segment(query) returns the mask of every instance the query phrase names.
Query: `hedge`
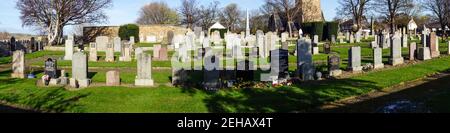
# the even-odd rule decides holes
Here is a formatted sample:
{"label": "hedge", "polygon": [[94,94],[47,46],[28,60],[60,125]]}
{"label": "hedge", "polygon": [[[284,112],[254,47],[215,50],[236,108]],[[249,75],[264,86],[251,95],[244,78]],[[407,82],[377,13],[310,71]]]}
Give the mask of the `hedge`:
{"label": "hedge", "polygon": [[139,26],[135,24],[128,24],[120,26],[119,31],[119,37],[123,40],[129,40],[131,36],[134,36],[135,40],[135,42],[139,42]]}
{"label": "hedge", "polygon": [[310,22],[306,23],[303,23],[302,25],[302,29],[305,34],[309,34],[312,38],[314,35],[318,35],[320,40],[331,40],[331,36],[334,35],[337,37],[338,29],[339,24],[336,22],[325,22],[327,23],[321,22]]}

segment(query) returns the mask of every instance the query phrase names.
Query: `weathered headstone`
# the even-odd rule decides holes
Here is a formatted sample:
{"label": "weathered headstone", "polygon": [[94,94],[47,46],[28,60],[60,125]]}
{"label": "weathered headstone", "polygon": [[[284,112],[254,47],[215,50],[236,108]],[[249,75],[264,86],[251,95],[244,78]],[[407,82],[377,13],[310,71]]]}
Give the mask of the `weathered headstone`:
{"label": "weathered headstone", "polygon": [[416,54],[416,52],[417,46],[415,42],[413,42],[410,44],[409,51],[409,60],[411,61],[415,60]]}
{"label": "weathered headstone", "polygon": [[64,60],[72,60],[73,53],[74,49],[73,51],[74,44],[73,35],[72,37],[68,37],[70,38],[66,40],[65,43],[65,53]]}
{"label": "weathered headstone", "polygon": [[[106,52],[106,56],[105,61],[108,62],[113,62],[115,61],[114,56],[114,51],[113,44],[109,43],[107,46]],[[98,48],[98,45],[97,46]]]}
{"label": "weathered headstone", "polygon": [[82,52],[78,52],[74,54],[72,62],[72,78],[70,79],[70,83],[71,87],[78,88],[84,88],[89,86],[91,81],[88,78],[88,64],[86,55]]}
{"label": "weathered headstone", "polygon": [[98,36],[100,37],[96,37],[96,41],[94,42],[96,42],[97,50],[100,51],[106,51],[108,47],[109,43],[110,45],[109,38],[110,37],[104,36]]}
{"label": "weathered headstone", "polygon": [[289,33],[285,32],[284,31],[281,35],[281,42],[286,42],[289,36]]}
{"label": "weathered headstone", "polygon": [[358,72],[362,71],[361,60],[361,47],[357,46],[358,47],[352,47],[349,49],[348,56],[348,69],[353,72]]}
{"label": "weathered headstone", "polygon": [[289,73],[288,72],[289,66],[288,62],[289,63],[288,59],[289,55],[288,50],[278,49],[271,51],[271,71],[274,76],[278,77],[278,79],[284,79],[288,77]]}
{"label": "weathered headstone", "polygon": [[325,43],[323,46],[324,52],[326,54],[330,54],[331,52],[331,47],[329,43]]}
{"label": "weathered headstone", "polygon": [[45,60],[44,70],[44,74],[49,76],[49,78],[54,79],[58,78],[57,71],[57,61],[54,59],[48,58],[46,62]]}
{"label": "weathered headstone", "polygon": [[135,81],[135,85],[138,86],[153,86],[154,84],[154,82],[152,78],[152,59],[150,55],[143,53],[142,53],[137,56],[137,75]]}
{"label": "weathered headstone", "polygon": [[418,59],[421,60],[427,60],[431,59],[431,52],[429,47],[420,47],[417,52],[418,54]]}
{"label": "weathered headstone", "polygon": [[114,42],[114,52],[121,52],[122,47],[121,44],[122,46],[121,42],[121,38],[119,37],[114,37],[113,41],[114,40],[113,44]]}
{"label": "weathered headstone", "polygon": [[129,43],[125,43],[120,47],[122,47],[121,50],[121,56],[119,57],[119,61],[130,62],[132,59],[132,52],[130,47],[131,47]]}
{"label": "weathered headstone", "polygon": [[106,74],[106,85],[109,86],[119,86],[121,84],[120,77],[120,72],[118,71],[108,71]]}
{"label": "weathered headstone", "polygon": [[154,45],[153,48],[153,58],[159,58],[160,53],[159,53],[162,46],[160,45]]}
{"label": "weathered headstone", "polygon": [[389,63],[394,66],[396,66],[404,63],[404,60],[402,56],[401,39],[399,35],[395,35],[391,40],[391,49],[390,47],[391,53],[391,57],[389,59]]}
{"label": "weathered headstone", "polygon": [[349,38],[349,43],[354,43],[354,35],[352,33]]}
{"label": "weathered headstone", "polygon": [[13,52],[12,65],[12,72],[11,77],[14,78],[25,78],[25,61],[24,54],[25,54],[22,50],[18,50]]}
{"label": "weathered headstone", "polygon": [[438,48],[439,47],[437,41],[438,43],[438,40],[435,32],[431,32],[429,36],[429,40],[428,44],[431,52],[431,57],[434,58],[438,57],[440,56],[440,52]]}
{"label": "weathered headstone", "polygon": [[97,52],[96,43],[90,43],[89,59],[89,61],[97,62],[98,60]]}
{"label": "weathered headstone", "polygon": [[373,51],[373,69],[380,69],[384,68],[384,63],[382,61],[383,56],[382,55],[382,48],[374,48]]}
{"label": "weathered headstone", "polygon": [[342,70],[340,68],[341,60],[338,54],[333,54],[329,56],[328,57],[328,68],[329,76],[333,77],[338,76],[342,74]]}
{"label": "weathered headstone", "polygon": [[297,49],[297,70],[302,79],[303,80],[307,81],[308,80],[314,80],[314,68],[312,56],[312,52],[311,54],[312,49],[311,40],[309,39],[300,39],[298,40]]}

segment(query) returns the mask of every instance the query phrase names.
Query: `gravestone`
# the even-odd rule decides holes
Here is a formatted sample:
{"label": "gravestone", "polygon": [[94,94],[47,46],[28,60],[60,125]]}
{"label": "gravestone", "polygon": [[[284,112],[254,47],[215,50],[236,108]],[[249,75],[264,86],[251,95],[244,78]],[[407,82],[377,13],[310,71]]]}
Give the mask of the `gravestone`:
{"label": "gravestone", "polygon": [[160,45],[154,45],[153,48],[153,58],[159,58],[160,53],[159,53],[162,46]]}
{"label": "gravestone", "polygon": [[25,78],[25,61],[24,54],[25,54],[22,50],[18,50],[13,52],[12,63],[12,72],[11,77],[14,78]]}
{"label": "gravestone", "polygon": [[289,48],[288,42],[282,42],[282,44],[280,45],[282,45],[281,49],[288,50]]}
{"label": "gravestone", "polygon": [[361,60],[361,47],[357,46],[358,47],[352,47],[349,49],[348,56],[348,69],[353,72],[358,72],[362,71]]}
{"label": "gravestone", "polygon": [[96,42],[97,50],[100,51],[106,51],[108,47],[109,43],[110,45],[109,38],[110,37],[104,36],[98,36],[100,37],[96,37],[96,41],[94,42]]}
{"label": "gravestone", "polygon": [[448,49],[447,54],[449,54],[450,56],[450,40],[448,43]]}
{"label": "gravestone", "polygon": [[416,54],[416,52],[417,46],[415,42],[413,42],[410,44],[409,51],[409,60],[411,61],[415,60]]}
{"label": "gravestone", "polygon": [[259,30],[258,31],[260,32],[257,32],[256,39],[257,46],[259,49],[258,48],[258,53],[259,57],[268,57],[265,55],[268,55],[264,52],[266,52],[265,49],[265,45],[264,40],[265,42],[265,36],[263,32]]}
{"label": "gravestone", "polygon": [[49,76],[49,78],[54,79],[58,78],[59,76],[57,74],[57,61],[54,59],[48,58],[46,62],[45,60],[44,67],[44,74]]}
{"label": "gravestone", "polygon": [[136,44],[135,43],[135,37],[134,36],[130,36],[129,44],[130,43],[132,45]]}
{"label": "gravestone", "polygon": [[16,51],[16,40],[14,36],[13,35],[10,39],[10,43],[8,44],[10,44],[9,48],[11,49],[9,50],[13,52]]}
{"label": "gravestone", "polygon": [[202,30],[203,32],[202,27],[194,27],[194,32],[196,40],[197,39],[199,39],[201,35]]}
{"label": "gravestone", "polygon": [[67,40],[65,42],[65,53],[64,60],[72,60],[73,53],[74,49],[73,51],[74,43],[73,36],[71,37],[70,35]]}
{"label": "gravestone", "polygon": [[258,69],[256,69],[256,63],[255,65],[253,61],[245,60],[243,60],[236,63],[237,66],[236,67],[238,68],[236,74],[236,79],[241,82],[250,81],[254,81],[254,71]]}
{"label": "gravestone", "polygon": [[395,35],[391,40],[391,46],[390,51],[391,49],[391,54],[389,59],[389,63],[393,66],[396,66],[404,63],[404,60],[402,56],[402,52],[401,41],[400,35]]}
{"label": "gravestone", "polygon": [[347,38],[345,38],[348,42],[350,39],[350,37],[351,35],[349,31],[347,31],[345,37]]}
{"label": "gravestone", "polygon": [[168,49],[166,47],[162,47],[159,52],[159,58],[155,59],[157,60],[162,61],[167,61],[168,59]]}
{"label": "gravestone", "polygon": [[210,47],[210,41],[208,37],[206,37],[205,39],[204,37],[202,44],[203,48],[208,47]]}
{"label": "gravestone", "polygon": [[152,59],[150,55],[144,53],[140,53],[142,54],[137,55],[137,75],[135,81],[135,85],[138,86],[153,86],[154,84],[154,82],[152,78]]}
{"label": "gravestone", "polygon": [[297,49],[297,67],[298,75],[302,77],[300,78],[305,81],[310,80],[314,80],[314,68],[312,56],[312,52],[311,54],[312,49],[311,40],[309,39],[300,39],[298,40]]}
{"label": "gravestone", "polygon": [[96,43],[92,43],[88,44],[90,45],[89,57],[89,61],[97,62],[98,60],[97,52]]}
{"label": "gravestone", "polygon": [[439,47],[438,44],[438,39],[435,32],[431,32],[429,36],[429,40],[428,44],[431,52],[431,57],[434,58],[438,57],[440,56],[440,52],[438,48]]}
{"label": "gravestone", "polygon": [[328,57],[328,68],[329,76],[334,77],[338,76],[342,74],[342,70],[340,68],[341,60],[338,54],[335,53],[329,56]]}
{"label": "gravestone", "polygon": [[[113,62],[115,61],[114,56],[114,51],[113,44],[109,43],[107,46],[106,52],[106,56],[105,61],[108,62]],[[97,47],[98,49],[98,44]]]}
{"label": "gravestone", "polygon": [[130,47],[131,47],[129,43],[125,43],[120,47],[122,47],[121,50],[121,56],[119,57],[119,61],[128,62],[130,62],[132,59],[132,52]]}
{"label": "gravestone", "polygon": [[356,42],[356,43],[360,43],[361,41],[361,31],[359,31],[355,34]]}
{"label": "gravestone", "polygon": [[205,59],[204,62],[205,66],[203,75],[204,81],[203,85],[205,90],[217,90],[219,87],[220,89],[220,72],[219,68],[220,60],[219,58],[213,55],[212,56],[208,55]]}
{"label": "gravestone", "polygon": [[315,46],[318,46],[319,42],[319,36],[318,35],[314,35],[313,40],[313,44],[311,45]]}
{"label": "gravestone", "polygon": [[[284,79],[288,78],[289,74],[288,71],[289,67],[289,63],[288,59],[289,55],[288,50],[278,49],[276,50],[272,50],[270,56],[271,54],[271,62],[270,60],[271,65],[271,69],[272,75],[278,77],[278,79]],[[273,60],[274,59],[276,60]]]}
{"label": "gravestone", "polygon": [[122,47],[121,44],[122,46],[121,42],[121,38],[119,37],[114,37],[113,41],[114,40],[113,42],[114,44],[113,48],[114,46],[114,52],[121,52]]}
{"label": "gravestone", "polygon": [[352,33],[349,38],[349,43],[354,43],[354,37]]}
{"label": "gravestone", "polygon": [[418,54],[418,59],[421,60],[427,60],[431,59],[431,52],[429,47],[420,47],[417,52]]}
{"label": "gravestone", "polygon": [[403,48],[407,48],[408,46],[408,36],[405,34],[403,34],[402,39],[402,46]]}
{"label": "gravestone", "polygon": [[382,55],[382,48],[374,48],[373,51],[373,68],[376,69],[380,69],[384,68],[384,63],[382,61],[383,56]]}
{"label": "gravestone", "polygon": [[336,37],[333,33],[333,35],[331,35],[331,44],[336,44]]}
{"label": "gravestone", "polygon": [[86,55],[82,52],[78,52],[74,54],[72,62],[72,77],[70,80],[70,86],[74,88],[84,88],[89,86],[91,81],[88,78],[88,64]]}
{"label": "gravestone", "polygon": [[324,52],[326,54],[330,54],[331,52],[331,47],[329,43],[325,43],[323,46]]}
{"label": "gravestone", "polygon": [[343,38],[339,38],[339,43],[341,44],[345,43]]}
{"label": "gravestone", "polygon": [[283,32],[281,35],[281,42],[286,42],[289,36],[289,33]]}
{"label": "gravestone", "polygon": [[119,86],[121,83],[120,76],[120,72],[118,71],[108,71],[106,74],[106,85],[109,86]]}
{"label": "gravestone", "polygon": [[252,47],[250,52],[249,55],[250,58],[256,58],[254,59],[258,58],[259,54],[259,47]]}
{"label": "gravestone", "polygon": [[137,55],[138,55],[144,52],[144,51],[141,47],[137,47],[135,50],[135,57],[134,55],[135,59],[137,59]]}

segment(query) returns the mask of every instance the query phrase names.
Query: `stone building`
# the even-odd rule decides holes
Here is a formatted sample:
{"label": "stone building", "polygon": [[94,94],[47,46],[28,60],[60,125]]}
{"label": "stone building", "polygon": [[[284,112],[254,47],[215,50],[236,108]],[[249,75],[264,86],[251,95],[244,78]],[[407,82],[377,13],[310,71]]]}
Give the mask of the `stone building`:
{"label": "stone building", "polygon": [[303,23],[308,22],[319,22],[324,21],[324,18],[323,13],[321,7],[321,1],[319,0],[299,0],[299,6],[301,6],[301,18],[299,15],[299,22]]}

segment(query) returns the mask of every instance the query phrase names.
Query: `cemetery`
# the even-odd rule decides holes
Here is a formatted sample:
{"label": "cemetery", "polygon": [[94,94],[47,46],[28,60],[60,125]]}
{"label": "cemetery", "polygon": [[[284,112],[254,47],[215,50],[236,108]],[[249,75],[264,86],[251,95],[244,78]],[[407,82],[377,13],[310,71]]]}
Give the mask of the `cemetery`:
{"label": "cemetery", "polygon": [[[228,113],[245,112],[281,112],[292,113],[315,112],[375,112],[391,100],[382,100],[383,96],[400,99],[402,91],[408,94],[407,98],[416,98],[427,105],[430,112],[449,112],[450,108],[441,106],[449,103],[448,98],[450,91],[445,89],[450,76],[450,40],[436,29],[409,25],[395,29],[381,28],[374,30],[373,23],[369,32],[359,27],[348,30],[333,22],[316,22],[325,20],[320,13],[311,15],[310,20],[303,20],[304,26],[291,33],[277,30],[273,31],[254,28],[250,24],[249,11],[246,11],[245,26],[240,32],[228,29],[218,21],[206,29],[198,26],[183,28],[179,26],[171,26],[167,28],[148,25],[133,26],[109,26],[115,32],[91,37],[85,31],[101,31],[101,27],[90,26],[84,29],[83,35],[67,34],[62,39],[61,44],[55,45],[44,39],[17,40],[13,37],[0,41],[2,56],[0,56],[0,103],[17,106],[39,112],[120,112],[146,112],[153,113],[166,112],[185,113],[224,112]],[[430,92],[424,89],[431,86],[439,92]],[[377,101],[375,105],[370,104],[371,100]],[[430,97],[425,100],[417,97]]]}

